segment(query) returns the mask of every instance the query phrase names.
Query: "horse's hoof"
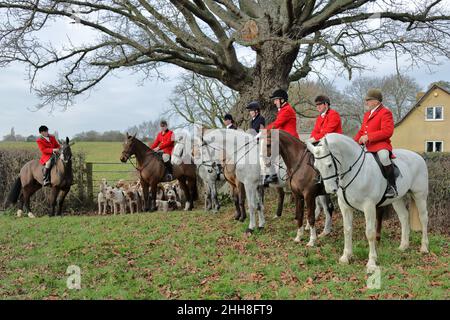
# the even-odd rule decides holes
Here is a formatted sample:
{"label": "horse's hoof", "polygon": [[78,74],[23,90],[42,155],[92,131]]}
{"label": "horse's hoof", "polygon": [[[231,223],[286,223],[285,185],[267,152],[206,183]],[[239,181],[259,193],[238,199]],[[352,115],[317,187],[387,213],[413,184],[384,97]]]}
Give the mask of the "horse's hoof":
{"label": "horse's hoof", "polygon": [[239,221],[240,220],[240,216],[236,216],[235,215],[234,220]]}
{"label": "horse's hoof", "polygon": [[273,218],[276,219],[278,219],[282,216],[275,215]]}
{"label": "horse's hoof", "polygon": [[427,246],[426,245],[422,245],[420,251],[421,253],[428,254],[429,252],[429,250]]}
{"label": "horse's hoof", "polygon": [[296,237],[294,240],[294,242],[299,243],[301,242],[301,238],[300,237]]}
{"label": "horse's hoof", "polygon": [[409,244],[402,244],[399,246],[399,250],[401,251],[405,251],[409,248]]}
{"label": "horse's hoof", "polygon": [[344,255],[340,257],[339,262],[339,263],[344,264],[349,264],[349,260],[350,260],[348,256],[346,255]]}
{"label": "horse's hoof", "polygon": [[325,230],[321,233],[320,233],[318,237],[321,238],[326,236],[330,234],[332,232],[330,231],[325,231]]}
{"label": "horse's hoof", "polygon": [[309,224],[307,225],[306,225],[304,230],[306,231],[310,230],[310,228]]}
{"label": "horse's hoof", "polygon": [[31,212],[29,212],[28,215],[29,218],[35,218],[34,214]]}
{"label": "horse's hoof", "polygon": [[264,229],[264,227],[262,226],[260,227],[258,227],[258,231],[263,231]]}
{"label": "horse's hoof", "polygon": [[18,210],[17,213],[17,217],[20,217],[18,218],[22,217],[23,213],[23,210]]}
{"label": "horse's hoof", "polygon": [[239,220],[240,222],[244,222],[246,218],[245,216],[241,217]]}
{"label": "horse's hoof", "polygon": [[245,232],[245,235],[248,236],[252,235],[254,231],[253,229],[247,228]]}
{"label": "horse's hoof", "polygon": [[315,243],[314,241],[310,241],[305,245],[308,247],[314,247]]}

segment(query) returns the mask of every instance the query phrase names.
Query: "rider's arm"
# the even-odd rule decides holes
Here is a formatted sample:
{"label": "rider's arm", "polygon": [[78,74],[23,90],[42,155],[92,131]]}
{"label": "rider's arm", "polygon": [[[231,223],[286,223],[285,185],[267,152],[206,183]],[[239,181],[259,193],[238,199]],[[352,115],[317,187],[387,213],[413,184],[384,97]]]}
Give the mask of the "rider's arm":
{"label": "rider's arm", "polygon": [[161,141],[160,140],[160,135],[158,134],[155,140],[151,146],[149,147],[152,149],[157,148]]}

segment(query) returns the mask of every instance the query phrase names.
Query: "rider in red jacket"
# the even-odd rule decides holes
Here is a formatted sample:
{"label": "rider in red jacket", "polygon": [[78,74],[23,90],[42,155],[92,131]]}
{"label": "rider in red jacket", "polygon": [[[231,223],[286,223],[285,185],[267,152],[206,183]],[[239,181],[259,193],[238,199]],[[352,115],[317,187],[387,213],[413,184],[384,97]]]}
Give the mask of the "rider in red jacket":
{"label": "rider in red jacket", "polygon": [[394,168],[391,161],[392,153],[392,147],[390,139],[394,131],[394,122],[392,112],[382,104],[382,94],[380,90],[376,89],[370,89],[365,99],[367,112],[364,115],[363,122],[361,128],[354,138],[355,141],[366,146],[367,151],[373,153],[377,153],[386,173],[388,182],[388,187],[385,196],[388,198],[396,197],[398,193],[396,187]]}
{"label": "rider in red jacket", "polygon": [[174,147],[174,136],[173,131],[169,130],[167,122],[163,119],[160,123],[160,127],[161,129],[152,145],[149,147],[156,152],[163,152],[162,158],[164,163],[166,167],[166,180],[172,180],[173,168],[170,160]]}
{"label": "rider in red jacket", "polygon": [[[297,123],[296,112],[288,102],[288,94],[285,90],[279,89],[275,90],[270,98],[273,100],[274,105],[278,108],[278,112],[276,120],[268,125],[266,129],[277,129],[282,130],[286,132],[299,139],[299,136],[297,132],[296,125]],[[263,184],[267,186],[271,183],[278,183],[278,177],[275,166],[273,164],[269,170],[269,174],[265,176]],[[278,160],[274,159],[276,165]]]}
{"label": "rider in red jacket", "polygon": [[326,96],[320,95],[316,97],[315,102],[317,108],[320,113],[316,120],[315,125],[310,137],[309,141],[313,143],[319,140],[329,133],[343,133],[342,129],[341,120],[340,116],[338,112],[330,108],[330,99]]}
{"label": "rider in red jacket", "polygon": [[47,186],[51,184],[50,180],[50,176],[51,168],[54,163],[55,159],[54,155],[59,152],[60,148],[59,144],[54,136],[48,133],[49,129],[45,126],[41,126],[39,129],[39,132],[41,135],[36,141],[40,150],[42,155],[40,159],[40,164],[44,166],[43,171],[43,185]]}

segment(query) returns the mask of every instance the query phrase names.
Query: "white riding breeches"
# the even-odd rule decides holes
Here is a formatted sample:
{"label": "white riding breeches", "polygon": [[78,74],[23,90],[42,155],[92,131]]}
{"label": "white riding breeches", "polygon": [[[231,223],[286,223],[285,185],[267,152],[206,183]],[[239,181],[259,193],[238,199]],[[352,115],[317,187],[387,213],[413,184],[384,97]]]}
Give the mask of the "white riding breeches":
{"label": "white riding breeches", "polygon": [[50,158],[45,164],[45,168],[48,169],[51,167],[52,161],[54,159]]}
{"label": "white riding breeches", "polygon": [[163,162],[168,162],[170,159],[170,155],[165,153],[163,153],[162,158]]}
{"label": "white riding breeches", "polygon": [[382,149],[377,152],[379,159],[383,166],[387,166],[392,164],[391,160],[390,159],[390,154],[389,150],[385,149]]}

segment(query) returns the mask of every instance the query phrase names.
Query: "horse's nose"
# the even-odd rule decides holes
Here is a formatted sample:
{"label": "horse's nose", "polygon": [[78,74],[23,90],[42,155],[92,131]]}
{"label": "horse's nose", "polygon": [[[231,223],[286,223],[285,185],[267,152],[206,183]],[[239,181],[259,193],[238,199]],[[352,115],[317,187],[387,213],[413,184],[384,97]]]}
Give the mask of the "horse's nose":
{"label": "horse's nose", "polygon": [[120,159],[121,162],[125,163],[126,161],[125,157],[123,156],[121,156]]}

